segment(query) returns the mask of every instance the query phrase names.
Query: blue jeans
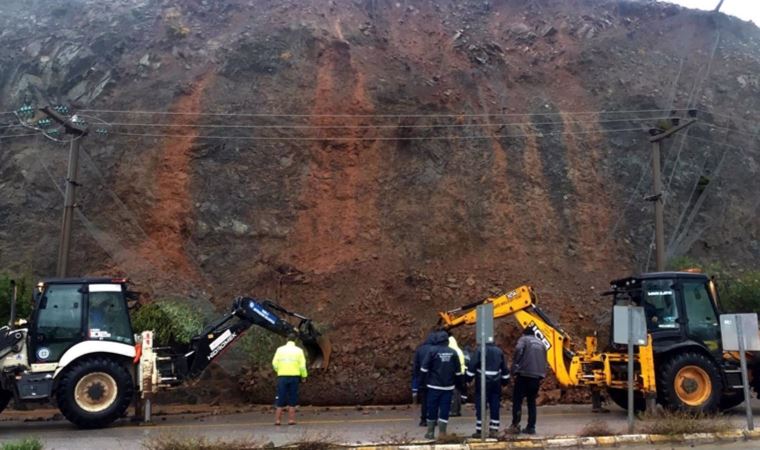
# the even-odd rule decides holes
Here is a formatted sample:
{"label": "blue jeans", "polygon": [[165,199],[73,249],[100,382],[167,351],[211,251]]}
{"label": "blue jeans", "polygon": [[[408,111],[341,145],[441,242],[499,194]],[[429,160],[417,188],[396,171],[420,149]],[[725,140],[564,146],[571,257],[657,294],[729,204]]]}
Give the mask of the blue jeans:
{"label": "blue jeans", "polygon": [[301,376],[279,376],[277,380],[276,406],[281,407],[290,406],[295,407],[298,402],[298,389]]}
{"label": "blue jeans", "polygon": [[437,423],[435,421],[446,423],[448,422],[453,390],[444,390],[429,388],[427,390],[427,415],[428,425]]}
{"label": "blue jeans", "polygon": [[[499,382],[493,383],[486,382],[486,406],[490,413],[489,430],[497,431],[500,426],[500,412],[501,390],[501,385]],[[480,432],[482,428],[481,409],[481,390],[478,382],[475,385],[476,430]]]}

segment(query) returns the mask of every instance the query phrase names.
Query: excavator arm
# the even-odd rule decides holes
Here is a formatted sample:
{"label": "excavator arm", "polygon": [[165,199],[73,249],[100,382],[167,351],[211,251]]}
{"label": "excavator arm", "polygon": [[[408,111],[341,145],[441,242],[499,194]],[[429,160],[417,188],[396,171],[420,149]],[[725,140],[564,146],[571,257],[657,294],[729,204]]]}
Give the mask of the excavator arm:
{"label": "excavator arm", "polygon": [[574,354],[570,348],[570,337],[550,319],[537,305],[537,297],[530,286],[522,286],[499,296],[468,304],[455,309],[439,313],[439,322],[446,329],[450,329],[465,325],[474,325],[477,321],[476,306],[489,303],[493,304],[493,318],[499,318],[513,315],[522,329],[531,328],[536,337],[541,340],[547,350],[547,361],[563,386],[570,386],[578,384],[577,368],[572,365]]}
{"label": "excavator arm", "polygon": [[[314,368],[324,368],[328,367],[331,350],[330,340],[317,331],[311,319],[289,310],[269,300],[260,300],[247,297],[238,297],[233,303],[230,312],[208,326],[200,333],[192,338],[188,347],[180,352],[171,348],[154,348],[150,345],[152,337],[143,335],[140,365],[144,374],[141,378],[152,375],[152,381],[146,390],[150,392],[159,387],[175,386],[200,376],[202,372],[248,329],[255,325],[282,336],[295,334],[305,349],[310,366]],[[285,316],[295,319],[299,322],[295,326],[283,318]]]}
{"label": "excavator arm", "polygon": [[[539,308],[536,294],[530,286],[522,286],[498,297],[485,299],[451,310],[439,313],[439,324],[446,329],[475,324],[477,320],[476,306],[489,303],[493,304],[493,318],[499,318],[513,315],[522,329],[530,328],[538,339],[542,341],[547,351],[547,361],[561,386],[568,387],[584,385],[588,386],[625,387],[624,383],[614,372],[613,367],[624,362],[626,356],[622,354],[597,353],[597,337],[587,337],[584,350],[575,352],[572,348],[570,336],[557,325]],[[647,345],[640,346],[637,358],[642,369],[639,378],[640,389],[648,393],[653,393],[655,389],[651,336]]]}

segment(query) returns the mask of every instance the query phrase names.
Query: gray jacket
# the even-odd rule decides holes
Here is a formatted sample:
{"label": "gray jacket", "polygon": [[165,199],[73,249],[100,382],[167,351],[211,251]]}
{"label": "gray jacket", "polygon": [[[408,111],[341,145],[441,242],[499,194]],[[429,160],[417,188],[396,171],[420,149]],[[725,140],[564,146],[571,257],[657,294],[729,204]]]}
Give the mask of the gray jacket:
{"label": "gray jacket", "polygon": [[544,378],[547,370],[547,351],[544,345],[539,339],[532,335],[523,335],[518,340],[513,358],[512,374],[522,376],[534,378]]}

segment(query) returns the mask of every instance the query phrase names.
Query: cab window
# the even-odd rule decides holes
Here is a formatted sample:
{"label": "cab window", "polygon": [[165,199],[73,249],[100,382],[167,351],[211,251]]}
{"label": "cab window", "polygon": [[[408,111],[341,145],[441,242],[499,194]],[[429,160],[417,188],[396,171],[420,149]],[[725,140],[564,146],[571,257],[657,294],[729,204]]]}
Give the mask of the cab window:
{"label": "cab window", "polygon": [[133,344],[133,336],[126,306],[122,292],[90,292],[89,297],[88,334],[88,339],[107,340]]}
{"label": "cab window", "polygon": [[49,285],[38,301],[37,310],[37,317],[35,334],[37,347],[36,358],[39,362],[57,361],[64,351],[82,338],[82,285],[78,284]]}
{"label": "cab window", "polygon": [[704,282],[694,281],[687,281],[682,284],[684,302],[688,323],[688,329],[689,335],[708,344],[713,343],[717,346],[717,342],[719,338],[719,327],[716,313],[706,285]]}
{"label": "cab window", "polygon": [[676,293],[673,287],[672,280],[646,280],[643,284],[643,296],[642,303],[644,308],[647,321],[647,327],[649,331],[675,330],[679,328],[678,317],[678,310],[676,300]]}

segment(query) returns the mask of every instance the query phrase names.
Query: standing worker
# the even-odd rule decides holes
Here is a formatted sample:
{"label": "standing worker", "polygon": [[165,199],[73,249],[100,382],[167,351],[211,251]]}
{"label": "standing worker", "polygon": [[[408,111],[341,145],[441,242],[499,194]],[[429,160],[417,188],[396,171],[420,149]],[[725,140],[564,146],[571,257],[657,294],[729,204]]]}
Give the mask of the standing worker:
{"label": "standing worker", "polygon": [[[455,388],[452,398],[452,404],[450,414],[451,417],[457,417],[461,416],[461,407],[463,399],[466,398],[466,392],[457,388]],[[462,369],[466,371],[465,357],[464,353],[460,348],[454,336],[450,334],[448,338],[449,347],[453,349],[457,353]],[[464,383],[462,383],[464,388],[465,388]]]}
{"label": "standing worker", "polygon": [[[501,388],[509,383],[510,376],[503,350],[492,342],[487,342],[486,346],[485,377],[486,382],[485,397],[486,405],[490,412],[489,430],[488,437],[497,439],[500,425]],[[482,360],[479,348],[467,367],[467,377],[468,381],[475,378],[475,386],[476,431],[471,437],[480,438],[482,429],[481,407],[483,399],[481,399],[481,370]]]}
{"label": "standing worker", "polygon": [[412,381],[412,392],[413,402],[418,401],[420,405],[420,419],[419,426],[427,426],[427,411],[426,398],[427,388],[422,381],[423,376],[420,370],[426,355],[431,349],[434,335],[432,331],[427,337],[423,343],[419,345],[415,351],[413,362]]}
{"label": "standing worker", "polygon": [[433,334],[431,350],[427,353],[420,369],[423,383],[427,388],[427,428],[426,439],[434,439],[436,423],[438,423],[440,435],[446,435],[452,396],[455,387],[462,387],[463,370],[456,352],[448,346],[448,334],[444,331],[438,331]]}
{"label": "standing worker", "polygon": [[306,359],[303,350],[295,345],[295,341],[297,337],[293,332],[287,335],[287,341],[285,345],[279,347],[276,351],[272,361],[272,365],[277,375],[277,383],[275,425],[280,426],[284,407],[288,406],[288,425],[295,425],[296,412],[295,408],[298,402],[298,390],[300,382],[305,382],[308,375],[306,367]]}
{"label": "standing worker", "polygon": [[[522,335],[518,340],[513,358],[512,372],[515,377],[513,396],[512,425],[507,431],[512,434],[517,434],[521,432],[525,434],[535,434],[536,416],[536,401],[541,381],[546,375],[547,366],[546,347],[534,334],[533,326],[529,326],[524,330]],[[522,400],[527,397],[528,421],[527,427],[520,431]]]}

